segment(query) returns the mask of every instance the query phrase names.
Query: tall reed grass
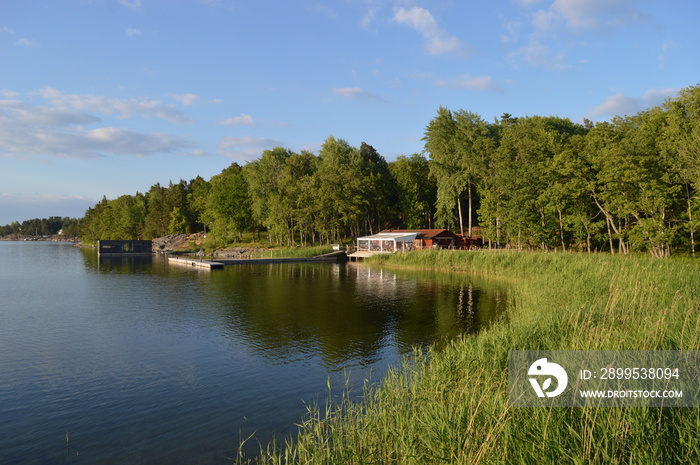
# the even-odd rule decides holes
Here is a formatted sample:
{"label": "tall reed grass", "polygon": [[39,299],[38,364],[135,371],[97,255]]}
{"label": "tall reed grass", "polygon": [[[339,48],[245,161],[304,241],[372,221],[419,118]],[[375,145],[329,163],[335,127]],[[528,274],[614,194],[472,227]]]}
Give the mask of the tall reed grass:
{"label": "tall reed grass", "polygon": [[283,444],[268,444],[254,462],[269,464],[443,464],[524,464],[547,463],[597,464],[681,464],[700,463],[700,408],[511,408],[507,402],[507,350],[613,350],[700,349],[700,266],[691,260],[659,260],[648,257],[543,253],[422,251],[378,258],[371,266],[442,269],[480,274],[507,281],[516,297],[509,316],[477,335],[458,338],[439,349],[417,350],[402,365],[391,370],[377,386],[367,386],[362,402],[351,402],[349,394],[322,407],[310,408],[297,436]]}

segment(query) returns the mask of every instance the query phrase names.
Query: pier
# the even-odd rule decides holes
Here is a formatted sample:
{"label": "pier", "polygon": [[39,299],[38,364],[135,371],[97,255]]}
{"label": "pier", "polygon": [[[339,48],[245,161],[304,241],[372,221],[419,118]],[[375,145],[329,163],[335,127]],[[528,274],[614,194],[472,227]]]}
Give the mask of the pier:
{"label": "pier", "polygon": [[169,263],[208,269],[221,269],[227,265],[247,265],[262,264],[285,263],[314,262],[320,262],[335,263],[347,261],[347,256],[344,251],[337,251],[331,253],[309,258],[260,258],[238,259],[223,259],[207,260],[176,257],[168,257]]}
{"label": "pier", "polygon": [[224,264],[220,262],[209,260],[203,260],[186,258],[176,257],[168,257],[168,262],[172,264],[208,269],[222,269],[224,266]]}

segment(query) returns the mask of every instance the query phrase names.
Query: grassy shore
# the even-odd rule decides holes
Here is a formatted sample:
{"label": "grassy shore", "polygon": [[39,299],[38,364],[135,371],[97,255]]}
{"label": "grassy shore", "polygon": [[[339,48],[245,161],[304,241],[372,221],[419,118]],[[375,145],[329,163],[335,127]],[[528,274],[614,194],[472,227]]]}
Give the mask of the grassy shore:
{"label": "grassy shore", "polygon": [[252,258],[309,258],[328,253],[333,251],[332,246],[328,245],[324,246],[292,247],[282,247],[250,253]]}
{"label": "grassy shore", "polygon": [[284,445],[271,444],[257,461],[261,463],[367,464],[371,463],[424,464],[430,463],[499,464],[569,463],[580,464],[671,464],[700,463],[700,408],[510,408],[507,402],[507,350],[526,349],[626,350],[637,349],[700,349],[700,265],[688,259],[659,260],[644,256],[624,256],[541,253],[426,251],[379,257],[370,266],[441,269],[478,274],[507,281],[515,298],[509,317],[477,335],[459,338],[438,350],[418,351],[401,366],[391,370],[379,385],[366,389],[363,402],[351,402],[348,397],[311,411],[301,425],[298,437]]}

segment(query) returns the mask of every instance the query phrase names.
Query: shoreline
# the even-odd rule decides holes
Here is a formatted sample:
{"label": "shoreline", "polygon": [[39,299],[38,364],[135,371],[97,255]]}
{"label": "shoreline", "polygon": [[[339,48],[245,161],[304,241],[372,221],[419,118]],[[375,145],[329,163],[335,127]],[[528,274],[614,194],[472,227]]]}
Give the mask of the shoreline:
{"label": "shoreline", "polygon": [[420,269],[448,269],[453,272],[464,271],[513,280],[513,301],[508,317],[476,335],[460,337],[439,350],[431,346],[426,354],[415,350],[413,357],[394,369],[356,403],[343,400],[313,409],[301,423],[298,435],[284,444],[261,445],[259,463],[361,463],[370,454],[377,463],[579,463],[606,464],[613,458],[618,463],[699,463],[700,451],[695,447],[700,409],[664,409],[648,408],[517,408],[509,406],[507,366],[508,350],[642,350],[695,349],[700,346],[700,298],[695,290],[700,286],[700,275],[688,271],[699,266],[685,261],[661,260],[646,256],[589,255],[554,253],[481,254],[427,251],[394,256],[376,261],[371,265]]}
{"label": "shoreline", "polygon": [[80,243],[80,237],[72,237],[60,235],[32,235],[12,234],[7,236],[0,236],[0,241],[25,241],[34,242],[38,241],[59,242],[71,242]]}

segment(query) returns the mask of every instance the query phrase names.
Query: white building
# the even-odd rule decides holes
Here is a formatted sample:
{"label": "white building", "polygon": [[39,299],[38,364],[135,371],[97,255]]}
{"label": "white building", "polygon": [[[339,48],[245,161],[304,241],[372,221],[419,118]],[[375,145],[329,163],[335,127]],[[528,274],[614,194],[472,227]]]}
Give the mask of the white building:
{"label": "white building", "polygon": [[417,231],[413,232],[382,232],[372,235],[357,238],[357,245],[356,252],[351,255],[353,257],[366,257],[374,253],[390,253],[411,250],[416,239],[420,232]]}

